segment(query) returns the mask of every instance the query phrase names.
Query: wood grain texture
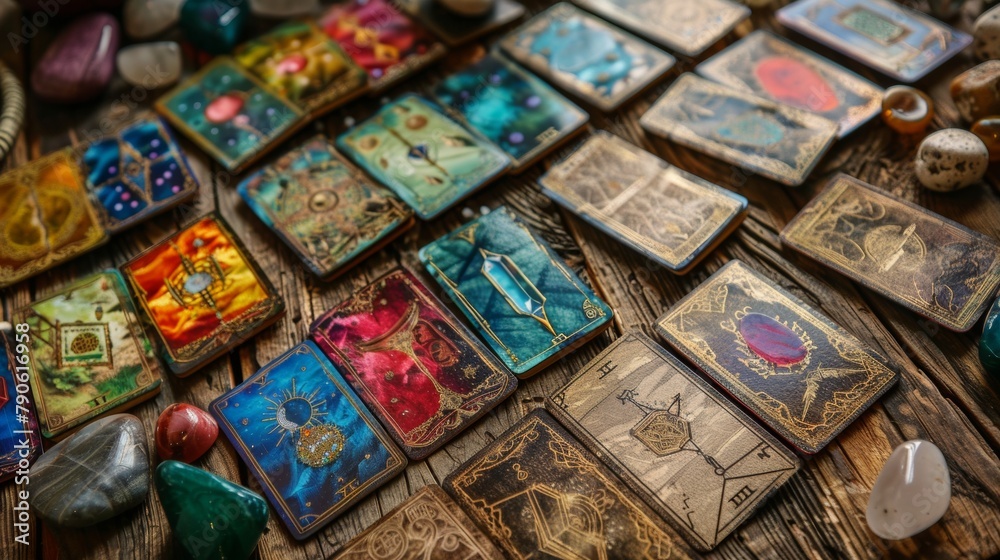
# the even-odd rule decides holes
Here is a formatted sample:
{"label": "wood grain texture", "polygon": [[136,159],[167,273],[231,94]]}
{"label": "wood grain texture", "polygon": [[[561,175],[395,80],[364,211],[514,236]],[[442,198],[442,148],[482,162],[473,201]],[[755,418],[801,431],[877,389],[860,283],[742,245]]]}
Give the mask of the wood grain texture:
{"label": "wood grain texture", "polygon": [[[286,300],[287,313],[277,324],[188,379],[167,378],[158,397],[133,409],[151,437],[158,413],[170,402],[189,402],[202,407],[306,336],[311,321],[353,292],[399,264],[416,272],[443,302],[448,300],[419,266],[416,250],[464,222],[462,210],[506,204],[525,219],[617,313],[611,329],[573,354],[520,385],[515,394],[464,433],[425,460],[412,463],[405,472],[305,542],[294,541],[273,514],[256,554],[263,559],[327,558],[423,486],[440,481],[561,386],[622,331],[634,327],[655,338],[651,325],[658,316],[730,259],[740,259],[797,296],[899,365],[903,376],[898,386],[811,460],[752,517],[708,556],[733,560],[763,558],[985,557],[1000,554],[1000,384],[984,372],[975,353],[982,322],[963,335],[946,331],[780,245],[778,232],[834,172],[843,171],[995,238],[1000,238],[1000,201],[997,168],[981,184],[953,194],[929,193],[915,181],[912,161],[919,139],[900,138],[879,122],[872,122],[837,143],[803,187],[792,190],[642,132],[637,120],[679,72],[692,69],[695,61],[682,58],[671,75],[614,113],[605,115],[589,107],[592,128],[611,131],[684,169],[748,197],[749,215],[738,231],[684,277],[674,275],[565,212],[542,196],[534,181],[549,164],[570,151],[565,147],[519,176],[507,176],[435,220],[422,223],[332,283],[321,283],[306,272],[290,250],[243,205],[234,187],[241,177],[229,175],[187,140],[180,140],[203,187],[194,201],[113,238],[107,246],[0,292],[3,314],[53,292],[75,279],[122,263],[197,216],[218,208]],[[894,446],[912,437],[930,440],[944,451],[952,476],[952,501],[943,521],[912,539],[884,541],[869,531],[864,519],[869,491]],[[0,557],[7,559],[68,558],[170,558],[178,551],[154,490],[143,507],[84,531],[49,530],[34,522],[31,547],[16,545],[10,516],[18,489],[11,483],[0,488]],[[46,105],[29,98],[27,125],[1,167],[6,170],[66,145],[78,144],[127,123],[161,93],[135,90],[117,78],[101,102],[73,107]],[[951,78],[976,63],[964,53],[917,84],[934,98],[937,110],[931,129],[961,125],[947,90]],[[773,29],[886,87],[893,83],[842,56],[775,26],[770,8],[756,9],[750,21],[739,26],[723,45],[757,28]],[[321,131],[331,135],[344,131],[347,117],[359,122],[373,113],[382,98],[362,98],[308,126],[285,146]],[[423,91],[432,79],[480,54],[497,34],[479,43],[454,51],[439,64],[383,94],[391,99],[406,91]],[[197,465],[261,492],[227,442],[221,439]],[[57,26],[53,23],[21,49],[23,64],[12,66],[21,72],[38,58]],[[982,3],[968,1],[954,24],[968,31]],[[526,0],[530,14],[545,8],[552,0]],[[905,3],[925,10],[926,0]]]}

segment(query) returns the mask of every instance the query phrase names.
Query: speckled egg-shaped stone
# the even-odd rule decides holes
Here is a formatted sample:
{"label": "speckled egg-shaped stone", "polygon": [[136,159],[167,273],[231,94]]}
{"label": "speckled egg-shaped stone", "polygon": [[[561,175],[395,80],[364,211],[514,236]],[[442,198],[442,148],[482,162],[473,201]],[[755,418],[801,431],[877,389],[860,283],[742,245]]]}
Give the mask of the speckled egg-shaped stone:
{"label": "speckled egg-shaped stone", "polygon": [[921,143],[916,156],[916,175],[923,186],[931,190],[942,192],[948,192],[966,187],[979,181],[986,172],[989,162],[989,153],[985,144],[973,133],[960,129],[944,129],[927,136]]}
{"label": "speckled egg-shaped stone", "polygon": [[979,60],[1000,59],[1000,4],[982,13],[975,21],[973,28],[974,41],[973,46],[974,54]]}
{"label": "speckled egg-shaped stone", "polygon": [[951,483],[949,470],[944,456],[938,447],[928,441],[910,440],[896,447],[883,467],[873,486],[866,512],[866,521],[873,532],[881,538],[897,540],[911,537],[925,530],[941,519],[948,510],[951,496]]}

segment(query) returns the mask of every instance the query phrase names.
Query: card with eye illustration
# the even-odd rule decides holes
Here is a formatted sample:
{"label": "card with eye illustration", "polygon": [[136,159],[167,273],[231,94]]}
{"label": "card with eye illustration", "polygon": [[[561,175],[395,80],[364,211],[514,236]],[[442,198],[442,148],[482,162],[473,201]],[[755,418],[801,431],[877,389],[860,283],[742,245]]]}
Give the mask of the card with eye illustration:
{"label": "card with eye illustration", "polygon": [[599,334],[609,326],[613,314],[611,308],[601,300],[568,268],[548,245],[505,207],[500,207],[421,248],[419,254],[420,260],[477,329],[496,354],[520,378],[528,377]]}
{"label": "card with eye illustration", "polygon": [[33,303],[17,312],[17,321],[29,325],[30,383],[40,426],[44,437],[59,439],[81,425],[99,416],[120,412],[156,395],[160,391],[161,369],[152,345],[143,330],[124,282],[118,271],[111,270],[77,281],[56,294]]}
{"label": "card with eye illustration", "polygon": [[485,14],[473,16],[467,16],[456,13],[437,0],[398,0],[407,12],[417,18],[429,29],[449,46],[454,47],[464,44],[502,27],[521,17],[525,12],[524,6],[514,0],[496,0]]}
{"label": "card with eye illustration", "polygon": [[516,378],[408,271],[396,270],[377,280],[317,319],[310,329],[311,337],[338,368],[360,397],[379,419],[410,459],[418,460],[426,457],[481,417],[513,392],[517,384]]}
{"label": "card with eye illustration", "polygon": [[656,329],[676,350],[689,358],[712,380],[803,454],[816,454],[897,382],[898,374],[886,364],[885,358],[866,347],[852,335],[738,260],[729,262],[658,319]]}
{"label": "card with eye illustration", "polygon": [[[30,399],[26,401],[18,396],[28,397],[25,383],[30,383],[28,364],[22,364],[23,354],[13,354],[19,344],[29,341],[29,333],[17,330],[8,337],[6,333],[0,332],[0,430],[0,478],[0,482],[16,477],[15,483],[24,482],[23,473],[19,476],[18,471],[22,469],[21,462],[26,460],[29,465],[42,453],[42,440],[35,410]],[[22,390],[17,389],[20,384]]]}
{"label": "card with eye illustration", "polygon": [[161,353],[170,370],[178,376],[186,376],[262,330],[278,319],[284,313],[284,302],[227,224],[218,214],[213,213],[202,217],[122,265],[121,270],[161,342]]}
{"label": "card with eye illustration", "polygon": [[309,270],[323,279],[329,279],[379,249],[405,231],[415,222],[412,211],[389,190],[372,182],[342,160],[325,138],[319,135],[278,158],[275,162],[252,174],[239,184],[238,192],[263,223],[273,230],[293,249]]}
{"label": "card with eye illustration", "polygon": [[404,470],[407,461],[322,352],[310,340],[299,344],[270,362],[242,383],[211,403],[209,410],[218,421],[219,426],[260,484],[265,494],[293,537],[300,540],[314,534],[353,505]]}
{"label": "card with eye illustration", "polygon": [[198,145],[231,173],[239,172],[305,123],[305,117],[300,108],[272,91],[233,59],[226,57],[218,57],[156,101],[156,109],[177,129]]}
{"label": "card with eye illustration", "polygon": [[737,227],[745,216],[748,204],[745,198],[668,164],[656,156],[609,133],[599,131],[588,138],[573,154],[554,166],[539,179],[544,194],[592,225],[607,233],[620,242],[678,274],[685,274]]}
{"label": "card with eye illustration", "polygon": [[368,74],[351,59],[341,46],[311,23],[300,21],[290,21],[237,47],[233,52],[233,58],[275,92],[307,113],[318,115],[346,102],[367,90]]}
{"label": "card with eye illustration", "polygon": [[668,71],[675,62],[673,57],[657,48],[567,3],[558,3],[502,39],[499,45],[511,58],[573,95],[604,111],[612,111],[650,85]]}
{"label": "card with eye illustration", "polygon": [[476,523],[486,531],[510,558],[522,560],[548,558],[639,560],[687,558],[692,554],[682,541],[619,480],[544,410],[534,410],[446,478],[444,488]]}
{"label": "card with eye illustration", "polygon": [[497,178],[510,164],[509,158],[498,149],[443,114],[432,104],[415,95],[406,95],[380,108],[377,114],[337,137],[337,147],[368,173],[395,192],[399,197],[413,208],[418,216],[425,220],[435,217],[482,186]]}
{"label": "card with eye illustration", "polygon": [[355,63],[367,72],[372,92],[382,91],[432,63],[444,54],[445,48],[418,23],[404,13],[390,0],[350,0],[332,6],[319,20],[319,25],[328,36],[339,44]]}
{"label": "card with eye illustration", "polygon": [[581,130],[590,116],[543,81],[495,55],[486,55],[477,62],[443,79],[433,87],[433,94],[444,107],[470,127],[501,148],[513,161],[513,173],[520,172]]}
{"label": "card with eye illustration", "polygon": [[697,66],[696,71],[703,77],[764,98],[813,112],[839,124],[838,138],[844,136],[880,113],[883,92],[881,88],[852,72],[808,50],[766,31],[756,31]]}
{"label": "card with eye illustration", "polygon": [[785,26],[847,55],[891,77],[904,82],[912,82],[918,80],[958,53],[972,42],[972,37],[922,13],[887,0],[800,0],[775,11],[776,18]]}
{"label": "card with eye illustration", "polygon": [[640,119],[640,123],[647,131],[788,186],[800,186],[837,137],[838,125],[825,118],[803,110],[777,103],[686,73],[682,75]]}
{"label": "card with eye illustration", "polygon": [[804,207],[780,234],[782,242],[889,299],[952,330],[964,332],[972,328],[992,300],[1000,283],[1000,245],[994,239],[849,176],[841,174],[832,179],[823,191]]}
{"label": "card with eye illustration", "polygon": [[629,29],[685,56],[694,57],[721,39],[750,15],[750,9],[736,2],[724,0],[574,0],[575,3],[605,19]]}
{"label": "card with eye illustration", "polygon": [[614,342],[545,403],[548,410],[662,516],[687,537],[694,547],[705,552],[712,549],[743,523],[766,498],[796,473],[801,463],[797,457],[707,383],[639,331],[631,331]]}

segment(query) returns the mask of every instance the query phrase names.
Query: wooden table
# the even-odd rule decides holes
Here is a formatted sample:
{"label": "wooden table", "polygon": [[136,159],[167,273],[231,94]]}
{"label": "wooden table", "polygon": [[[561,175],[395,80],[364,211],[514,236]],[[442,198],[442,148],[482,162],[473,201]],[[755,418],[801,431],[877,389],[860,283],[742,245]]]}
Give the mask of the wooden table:
{"label": "wooden table", "polygon": [[[934,194],[921,188],[913,175],[914,140],[902,139],[876,120],[836,144],[804,187],[791,190],[643,133],[637,120],[680,71],[691,71],[696,61],[681,60],[672,74],[623,109],[609,116],[590,109],[592,127],[611,131],[700,176],[745,195],[751,203],[749,216],[739,230],[687,276],[677,277],[563,211],[541,195],[535,181],[547,165],[570,150],[565,149],[519,176],[508,176],[431,222],[422,224],[333,283],[320,283],[304,270],[288,248],[256,219],[235,192],[239,177],[231,177],[190,142],[181,141],[202,186],[195,201],[112,239],[109,245],[0,293],[4,314],[59,289],[73,279],[119,265],[195,217],[216,208],[233,226],[287,301],[287,314],[274,326],[188,379],[167,378],[159,397],[130,410],[141,419],[151,439],[158,413],[171,402],[188,402],[202,407],[306,336],[310,321],[357,289],[396,266],[407,266],[429,282],[416,257],[418,248],[464,222],[462,209],[505,204],[521,214],[617,312],[610,331],[520,386],[514,395],[466,432],[427,459],[419,462],[302,544],[293,540],[274,514],[258,547],[261,559],[331,557],[343,544],[424,485],[442,481],[452,470],[534,408],[612,340],[630,328],[655,336],[650,325],[661,313],[730,259],[739,258],[816,308],[901,366],[901,383],[812,460],[710,556],[724,558],[983,557],[1000,553],[1000,380],[988,378],[976,356],[981,323],[966,335],[949,332],[781,246],[777,234],[831,174],[842,170],[991,236],[1000,238],[1000,199],[995,168],[983,183],[953,194]],[[895,446],[914,437],[933,441],[947,456],[952,478],[952,501],[943,521],[912,539],[888,542],[875,537],[864,522],[867,499],[879,470]],[[141,507],[87,530],[51,530],[35,522],[31,547],[13,544],[12,512],[16,488],[10,483],[1,489],[0,557],[14,559],[55,558],[171,558],[178,550],[154,489]],[[11,168],[63,146],[80,142],[104,123],[123,124],[158,95],[134,92],[118,78],[101,102],[69,108],[31,102],[26,129],[4,167]],[[952,77],[975,63],[966,53],[949,62],[918,85],[933,96],[938,112],[931,129],[961,125],[946,88]],[[261,492],[226,439],[222,437],[196,465]],[[287,145],[321,131],[333,136],[346,128],[345,119],[363,120],[379,105],[379,98],[352,102],[309,127]],[[454,51],[442,63],[391,91],[388,97],[424,88],[433,77],[460,66],[482,48],[476,45]],[[19,56],[5,52],[22,72],[40,54],[53,30],[46,27]],[[866,68],[800,37],[794,39],[885,86],[893,84]],[[723,42],[730,42],[756,28],[777,28],[770,9],[756,9],[753,17]],[[967,31],[981,6],[972,0],[955,24]],[[527,1],[532,13],[550,2]]]}

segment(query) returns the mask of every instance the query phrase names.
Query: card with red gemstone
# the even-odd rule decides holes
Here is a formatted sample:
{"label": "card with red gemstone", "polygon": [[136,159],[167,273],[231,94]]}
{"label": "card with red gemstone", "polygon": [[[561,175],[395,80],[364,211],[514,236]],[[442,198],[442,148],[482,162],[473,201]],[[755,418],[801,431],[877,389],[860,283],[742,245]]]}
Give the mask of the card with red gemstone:
{"label": "card with red gemstone", "polygon": [[866,347],[851,334],[737,259],[728,263],[670,309],[657,321],[656,330],[678,351],[690,359],[712,380],[802,453],[816,454],[896,383],[898,374],[883,356]]}
{"label": "card with red gemstone", "polygon": [[513,392],[517,384],[516,378],[409,272],[399,268],[355,293],[352,297],[317,319],[311,327],[311,337],[322,348],[408,456],[415,460],[424,458],[474,422]]}

